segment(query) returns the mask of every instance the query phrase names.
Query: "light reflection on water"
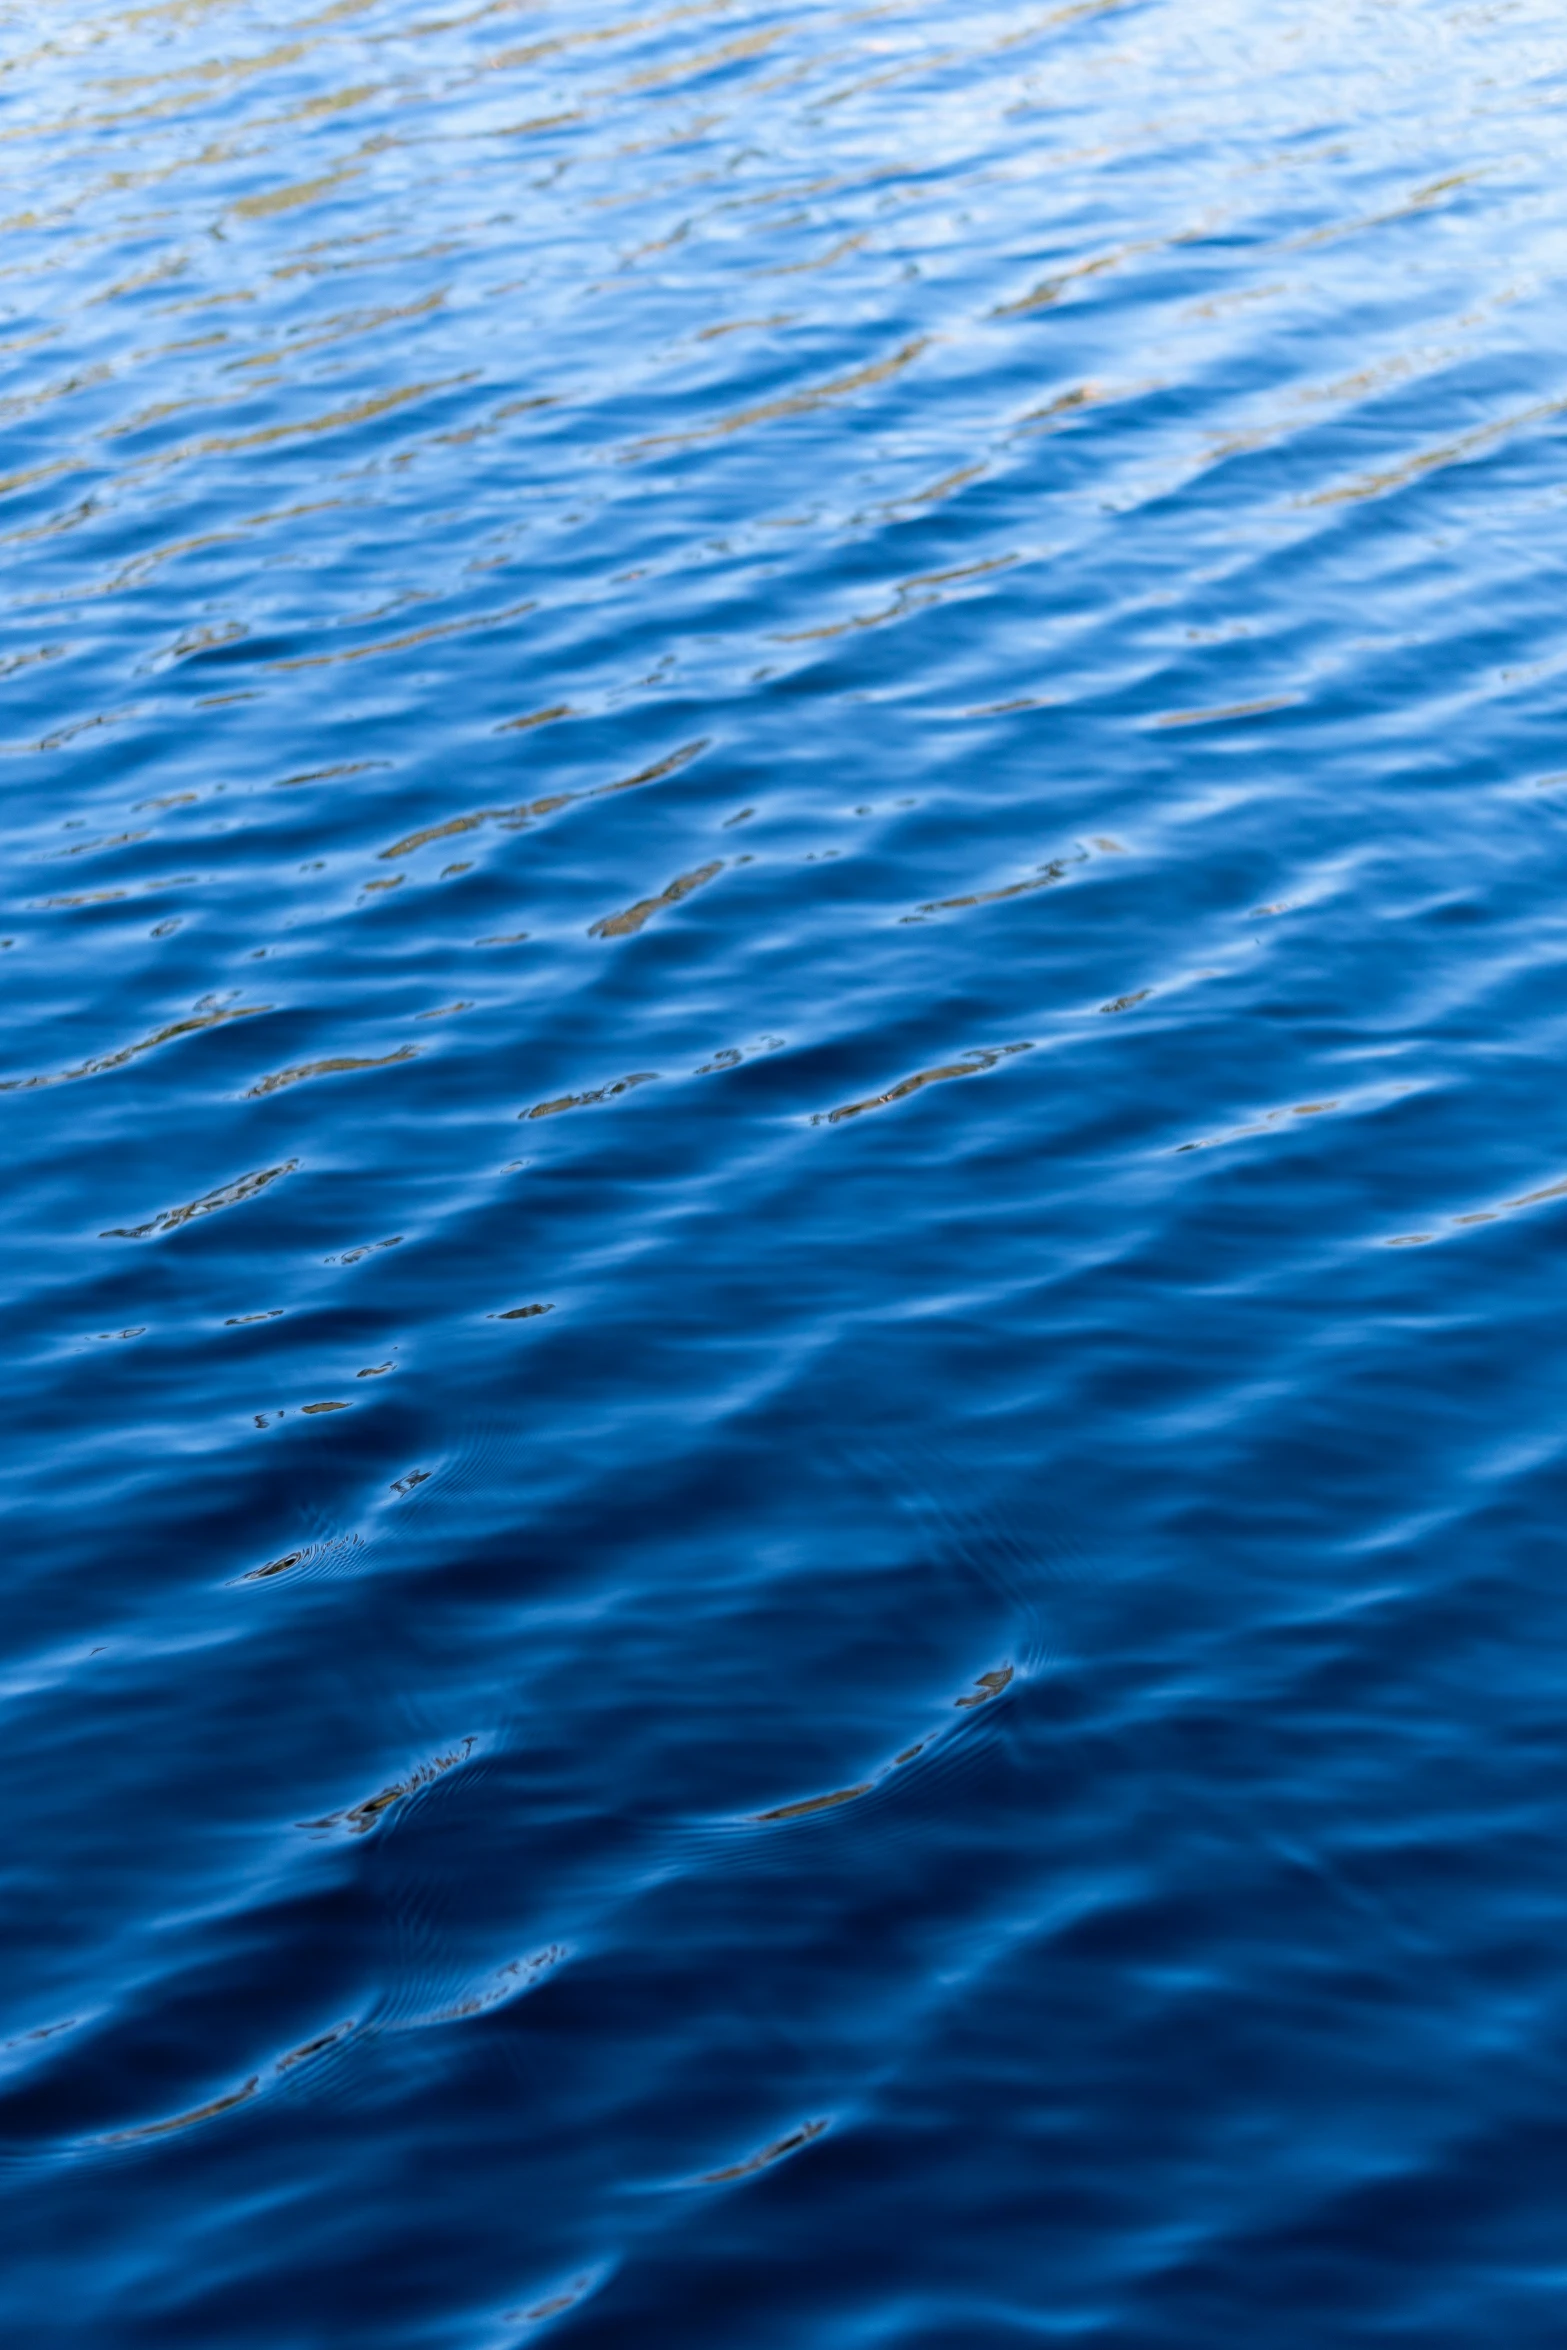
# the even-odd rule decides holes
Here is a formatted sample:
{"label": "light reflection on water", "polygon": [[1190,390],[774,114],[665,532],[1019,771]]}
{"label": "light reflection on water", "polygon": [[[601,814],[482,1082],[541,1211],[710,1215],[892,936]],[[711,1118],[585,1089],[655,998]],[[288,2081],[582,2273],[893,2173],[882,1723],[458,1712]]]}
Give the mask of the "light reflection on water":
{"label": "light reflection on water", "polygon": [[552,2325],[584,2342],[991,2344],[1069,2331],[1123,2344],[1560,2338],[1562,1768],[1555,1242],[1567,1181],[1559,1079],[1564,821],[1559,134],[1567,34],[1544,7],[1117,0],[963,6],[184,0],[120,9],[0,6],[0,627],[4,1190],[7,1813],[0,2101],[14,2330],[81,2344],[513,2345]]}

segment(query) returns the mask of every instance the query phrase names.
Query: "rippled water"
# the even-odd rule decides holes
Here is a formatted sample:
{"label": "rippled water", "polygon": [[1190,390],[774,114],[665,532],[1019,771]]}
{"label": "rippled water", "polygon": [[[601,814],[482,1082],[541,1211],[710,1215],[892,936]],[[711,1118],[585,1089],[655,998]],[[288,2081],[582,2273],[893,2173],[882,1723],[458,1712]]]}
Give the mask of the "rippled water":
{"label": "rippled water", "polygon": [[1563,1350],[1551,1264],[1567,1219],[1567,795],[1561,14],[1542,6],[1183,0],[802,5],[247,0],[0,8],[5,1554],[0,2146],[10,2336],[72,2345],[502,2350],[552,2326],[583,2346],[1558,2344],[1567,2330]]}

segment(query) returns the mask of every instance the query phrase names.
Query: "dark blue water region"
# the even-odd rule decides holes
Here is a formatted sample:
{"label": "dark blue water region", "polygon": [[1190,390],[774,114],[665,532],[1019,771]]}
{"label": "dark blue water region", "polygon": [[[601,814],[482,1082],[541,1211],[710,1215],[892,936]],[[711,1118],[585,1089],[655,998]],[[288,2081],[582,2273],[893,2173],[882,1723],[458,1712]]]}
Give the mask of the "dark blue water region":
{"label": "dark blue water region", "polygon": [[1567,298],[1567,24],[1539,0],[1508,5],[758,0],[12,0],[0,9],[0,981],[4,1818],[0,1847],[0,2331],[53,2350],[626,2350],[1556,2348],[1567,2336],[1567,1288]]}

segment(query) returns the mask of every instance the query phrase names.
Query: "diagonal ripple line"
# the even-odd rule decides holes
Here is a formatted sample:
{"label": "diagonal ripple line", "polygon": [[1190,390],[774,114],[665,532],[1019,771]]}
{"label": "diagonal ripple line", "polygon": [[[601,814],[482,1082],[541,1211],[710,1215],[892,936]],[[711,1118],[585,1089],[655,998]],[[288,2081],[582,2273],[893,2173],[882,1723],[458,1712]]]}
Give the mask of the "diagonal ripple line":
{"label": "diagonal ripple line", "polygon": [[145,1238],[177,1229],[199,1218],[254,1198],[274,1183],[296,1170],[300,1162],[296,1157],[273,1167],[236,1178],[190,1202],[161,1212],[137,1226],[109,1228],[100,1237]]}

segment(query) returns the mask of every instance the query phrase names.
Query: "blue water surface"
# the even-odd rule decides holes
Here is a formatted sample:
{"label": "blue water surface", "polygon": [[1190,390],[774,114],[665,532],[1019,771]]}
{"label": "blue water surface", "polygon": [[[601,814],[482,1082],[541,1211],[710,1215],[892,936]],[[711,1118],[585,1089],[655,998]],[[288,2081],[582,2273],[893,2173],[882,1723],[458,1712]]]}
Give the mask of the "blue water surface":
{"label": "blue water surface", "polygon": [[1567,1221],[1567,19],[1542,0],[1080,0],[477,0],[5,0],[0,9],[0,910],[4,1507],[0,2138],[4,2339],[86,2350],[508,2350],[552,2330],[584,2350],[936,2350],[1553,2346],[1567,2338]]}

